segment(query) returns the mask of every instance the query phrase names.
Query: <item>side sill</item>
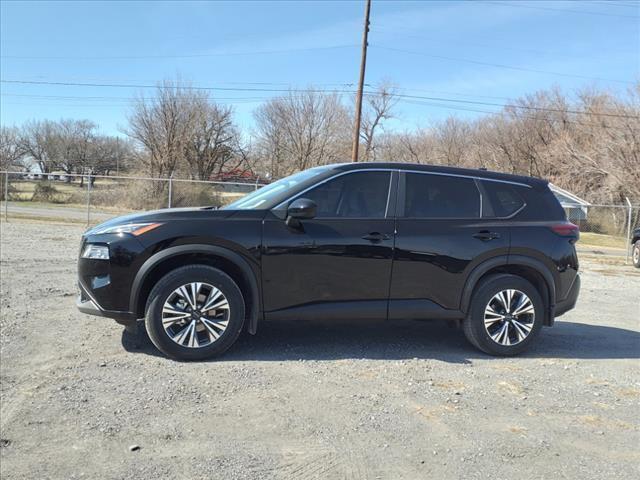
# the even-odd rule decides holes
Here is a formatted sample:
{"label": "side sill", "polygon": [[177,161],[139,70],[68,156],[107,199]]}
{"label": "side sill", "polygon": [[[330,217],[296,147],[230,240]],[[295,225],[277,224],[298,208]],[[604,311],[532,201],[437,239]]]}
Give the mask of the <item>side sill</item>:
{"label": "side sill", "polygon": [[464,318],[464,313],[458,310],[446,310],[436,303],[425,299],[409,299],[407,300],[392,300],[388,302],[386,300],[330,302],[308,304],[280,310],[265,312],[265,320],[309,320],[313,319],[328,320],[398,320],[413,319],[422,320],[441,319],[456,320]]}
{"label": "side sill", "polygon": [[415,319],[419,320],[446,319],[452,320],[461,319],[465,317],[464,313],[458,310],[451,310],[445,309],[435,302],[425,299],[407,299],[403,300],[389,300],[389,311],[388,316],[389,320]]}
{"label": "side sill", "polygon": [[309,320],[313,319],[326,320],[377,320],[386,318],[387,308],[387,300],[376,300],[374,301],[354,301],[332,302],[313,303],[264,313],[265,320]]}

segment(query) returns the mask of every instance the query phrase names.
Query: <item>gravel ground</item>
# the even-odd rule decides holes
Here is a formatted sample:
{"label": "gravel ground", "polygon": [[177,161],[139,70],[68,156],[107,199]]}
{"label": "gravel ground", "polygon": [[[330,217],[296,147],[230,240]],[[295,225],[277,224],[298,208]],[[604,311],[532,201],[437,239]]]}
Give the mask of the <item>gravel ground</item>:
{"label": "gravel ground", "polygon": [[583,258],[583,291],[577,308],[560,319],[554,328],[544,329],[536,347],[519,358],[493,359],[473,350],[458,331],[440,322],[359,323],[349,322],[275,323],[262,325],[257,336],[244,336],[219,362],[181,363],[162,358],[148,342],[138,345],[113,321],[79,314],[75,309],[75,260],[82,227],[28,223],[3,223],[1,243],[1,346],[0,475],[3,479],[86,478],[148,479],[173,478],[257,479],[262,478],[311,479],[525,478],[628,479],[640,476],[640,312],[640,272],[615,262]]}

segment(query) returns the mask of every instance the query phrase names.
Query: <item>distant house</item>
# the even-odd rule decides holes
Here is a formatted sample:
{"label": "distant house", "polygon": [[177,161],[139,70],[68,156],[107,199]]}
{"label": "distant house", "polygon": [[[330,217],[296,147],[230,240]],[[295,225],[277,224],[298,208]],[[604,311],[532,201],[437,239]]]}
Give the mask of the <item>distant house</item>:
{"label": "distant house", "polygon": [[588,209],[592,204],[570,192],[552,184],[548,185],[560,203],[567,213],[567,219],[575,223],[586,220],[588,215]]}
{"label": "distant house", "polygon": [[65,172],[63,171],[53,171],[48,174],[47,177],[48,180],[59,181],[72,181],[73,177]]}

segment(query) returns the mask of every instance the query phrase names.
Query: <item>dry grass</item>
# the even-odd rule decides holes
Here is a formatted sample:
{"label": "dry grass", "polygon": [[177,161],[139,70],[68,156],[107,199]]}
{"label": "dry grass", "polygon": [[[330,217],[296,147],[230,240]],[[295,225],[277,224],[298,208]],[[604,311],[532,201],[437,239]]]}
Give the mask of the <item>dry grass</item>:
{"label": "dry grass", "polygon": [[627,247],[627,241],[624,237],[602,234],[586,232],[581,232],[579,242],[580,246],[594,246],[611,248],[626,249]]}
{"label": "dry grass", "polygon": [[[168,183],[161,181],[156,182],[139,180],[123,180],[97,179],[91,189],[91,205],[100,208],[114,208],[128,210],[145,210],[163,208],[168,206]],[[10,186],[9,200],[15,202],[24,202],[32,206],[43,204],[86,205],[87,197],[87,187],[86,182],[82,188],[78,182],[69,183],[57,181],[37,181],[21,180],[12,182]],[[172,200],[172,207],[205,206],[221,206],[231,202],[243,196],[242,192],[224,191],[217,185],[204,184],[198,183],[192,184],[180,182],[174,182]],[[42,193],[47,193],[46,199]]]}

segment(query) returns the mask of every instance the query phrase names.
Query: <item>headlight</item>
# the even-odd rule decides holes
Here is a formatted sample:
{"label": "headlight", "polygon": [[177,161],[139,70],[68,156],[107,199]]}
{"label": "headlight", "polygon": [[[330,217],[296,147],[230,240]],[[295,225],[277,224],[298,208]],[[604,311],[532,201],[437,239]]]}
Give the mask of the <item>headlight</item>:
{"label": "headlight", "polygon": [[92,234],[121,233],[129,233],[135,236],[138,236],[144,233],[154,229],[163,224],[160,223],[134,223],[130,224],[126,224],[113,226],[103,227],[104,228],[97,227],[89,232]]}
{"label": "headlight", "polygon": [[91,244],[87,244],[85,248],[82,253],[82,258],[92,259],[109,260],[109,250],[108,246],[102,245]]}

